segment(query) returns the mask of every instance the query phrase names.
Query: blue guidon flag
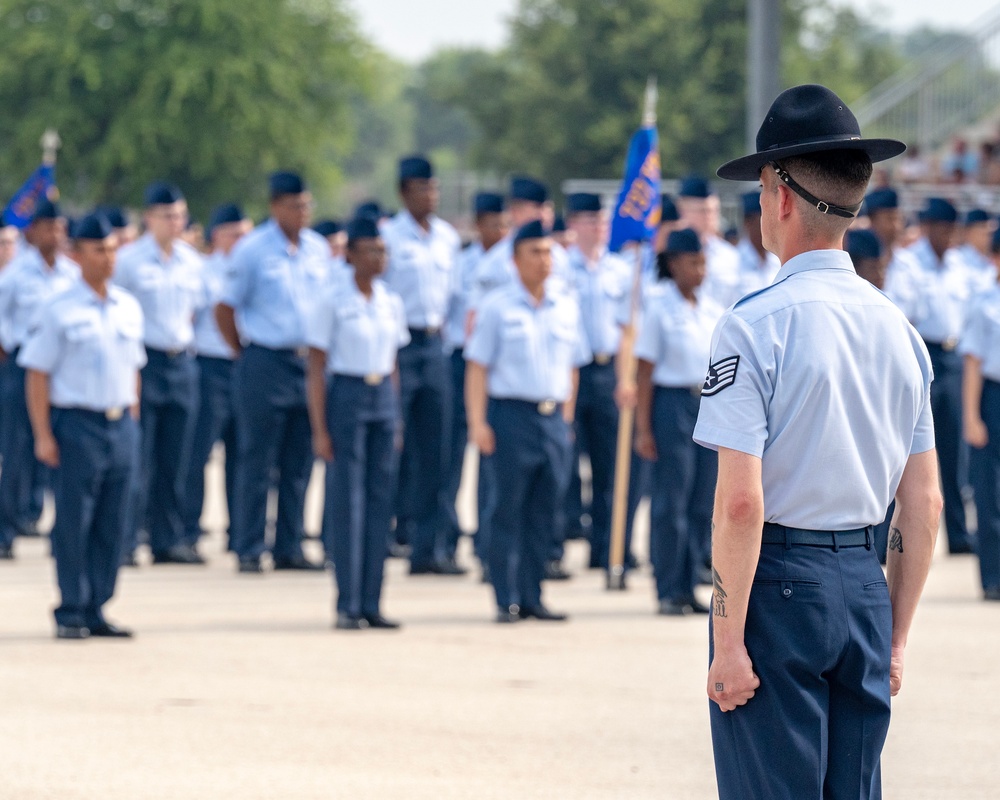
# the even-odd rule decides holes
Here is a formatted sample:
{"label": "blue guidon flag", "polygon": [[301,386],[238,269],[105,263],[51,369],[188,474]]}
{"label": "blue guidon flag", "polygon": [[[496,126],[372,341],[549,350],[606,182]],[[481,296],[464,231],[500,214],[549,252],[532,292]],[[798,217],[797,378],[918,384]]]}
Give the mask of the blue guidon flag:
{"label": "blue guidon flag", "polygon": [[719,360],[710,365],[708,374],[702,389],[702,396],[713,396],[734,383],[740,358],[737,354]]}
{"label": "blue guidon flag", "polygon": [[609,250],[616,253],[628,242],[645,242],[652,238],[660,221],[660,159],[658,147],[658,137],[655,125],[641,127],[633,136],[630,142],[623,183],[611,222]]}
{"label": "blue guidon flag", "polygon": [[31,220],[38,202],[43,196],[54,202],[59,196],[55,186],[55,165],[42,163],[32,174],[9,202],[2,212],[2,221],[4,225],[12,225],[20,229],[27,227]]}

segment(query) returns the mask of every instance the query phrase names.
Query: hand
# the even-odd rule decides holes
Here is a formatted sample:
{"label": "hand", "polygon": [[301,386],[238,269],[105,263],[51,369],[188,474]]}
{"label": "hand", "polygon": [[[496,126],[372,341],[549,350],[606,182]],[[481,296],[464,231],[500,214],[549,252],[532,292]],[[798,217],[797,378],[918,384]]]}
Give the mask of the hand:
{"label": "hand", "polygon": [[59,466],[59,450],[55,438],[50,434],[44,437],[36,437],[35,441],[34,450],[36,459],[40,462],[51,468],[55,468]]}
{"label": "hand", "polygon": [[650,431],[638,431],[635,438],[634,450],[644,459],[650,461],[657,461],[657,452],[654,437]]}
{"label": "hand", "polygon": [[891,696],[896,696],[899,692],[901,688],[904,660],[904,647],[901,645],[894,645],[891,647],[890,668],[890,690]]}
{"label": "hand", "polygon": [[635,408],[637,404],[637,389],[634,383],[620,383],[616,385],[614,392],[614,400],[619,410],[630,408]]}
{"label": "hand", "polygon": [[312,446],[315,457],[319,458],[327,462],[332,462],[334,458],[333,448],[331,439],[327,431],[315,431],[312,437]]}
{"label": "hand", "polygon": [[980,449],[986,446],[989,441],[988,429],[981,418],[966,420],[964,428],[964,438],[967,443],[975,448]]}
{"label": "hand", "polygon": [[708,676],[708,693],[710,700],[718,704],[724,713],[746,704],[753,696],[761,683],[753,670],[751,660],[742,642],[738,647],[722,649],[716,648]]}
{"label": "hand", "polygon": [[493,454],[496,448],[495,435],[491,427],[486,423],[482,423],[470,430],[470,440],[479,450],[482,455],[489,456]]}

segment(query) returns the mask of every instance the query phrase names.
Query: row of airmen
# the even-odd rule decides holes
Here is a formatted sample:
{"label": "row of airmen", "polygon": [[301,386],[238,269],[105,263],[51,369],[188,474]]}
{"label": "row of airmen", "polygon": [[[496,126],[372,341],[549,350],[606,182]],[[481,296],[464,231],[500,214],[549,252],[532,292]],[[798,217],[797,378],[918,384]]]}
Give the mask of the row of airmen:
{"label": "row of airmen", "polygon": [[[429,162],[417,156],[400,162],[400,193],[405,210],[381,224],[361,216],[349,228],[346,264],[332,263],[325,242],[306,228],[312,203],[303,181],[289,172],[271,177],[271,219],[236,243],[247,224],[236,208],[224,209],[211,229],[218,253],[205,264],[178,240],[187,212],[177,188],[158,183],[147,192],[146,236],[119,253],[111,304],[129,308],[119,287],[139,301],[141,317],[119,324],[117,346],[140,337],[144,346],[109,355],[59,360],[87,388],[60,396],[46,330],[70,349],[93,338],[107,343],[107,329],[86,321],[63,327],[51,298],[14,347],[13,362],[50,378],[47,403],[57,409],[50,432],[40,408],[32,414],[36,452],[43,463],[57,464],[52,433],[66,413],[101,412],[108,426],[130,426],[125,409],[140,402],[142,464],[123,489],[120,547],[133,550],[139,527],[147,526],[155,562],[196,562],[197,521],[203,496],[202,469],[215,438],[226,438],[230,541],[242,572],[258,572],[266,548],[267,493],[276,482],[279,500],[272,554],[276,569],[314,569],[301,550],[304,495],[314,454],[330,461],[323,540],[337,572],[339,628],[390,627],[378,607],[388,531],[395,511],[397,533],[411,542],[411,573],[460,574],[454,556],[458,530],[454,507],[466,438],[481,451],[477,552],[495,589],[499,621],[563,618],[541,603],[540,581],[558,565],[563,540],[580,519],[577,486],[564,504],[582,450],[590,455],[592,478],[592,561],[606,567],[617,404],[638,402],[635,470],[630,511],[644,492],[652,494],[651,551],[661,612],[680,615],[704,610],[692,591],[707,558],[715,464],[690,438],[714,325],[726,304],[771,282],[779,265],[761,248],[758,198],[747,196],[744,240],[736,250],[718,237],[718,201],[703,179],[684,180],[676,206],[664,197],[661,229],[652,248],[635,248],[644,286],[638,393],[615,375],[615,357],[627,326],[632,267],[606,250],[607,218],[594,194],[568,197],[568,223],[577,240],[567,252],[552,242],[543,223],[550,207],[544,185],[527,178],[513,179],[509,196],[479,195],[475,209],[480,241],[460,252],[457,233],[436,216],[437,188]],[[108,629],[100,613],[118,561],[71,548],[58,571],[63,601],[55,616],[66,636]],[[113,516],[93,514],[96,499],[56,478],[55,555],[69,525],[77,542],[86,519],[58,511],[75,501],[91,512],[90,526],[113,526]],[[911,267],[888,270],[902,297],[932,298]],[[83,273],[89,234],[107,224],[95,216],[76,232],[74,255]],[[141,390],[114,395],[116,369],[142,368]],[[35,229],[36,271],[46,280],[60,272]],[[44,295],[14,290],[32,270],[16,269],[0,282],[0,297]],[[15,470],[24,482],[32,470]]]}

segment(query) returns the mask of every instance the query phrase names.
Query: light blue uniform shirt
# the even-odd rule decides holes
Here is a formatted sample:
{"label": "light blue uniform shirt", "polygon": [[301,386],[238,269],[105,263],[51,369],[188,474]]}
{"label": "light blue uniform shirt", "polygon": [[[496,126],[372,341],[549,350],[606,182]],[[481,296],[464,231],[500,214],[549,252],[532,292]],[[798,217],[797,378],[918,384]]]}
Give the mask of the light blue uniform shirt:
{"label": "light blue uniform shirt", "polygon": [[995,285],[983,295],[970,312],[958,348],[960,354],[974,356],[980,361],[983,376],[995,382],[1000,382],[1000,286]]}
{"label": "light blue uniform shirt", "polygon": [[231,253],[230,275],[223,289],[220,302],[236,310],[242,334],[252,343],[272,349],[295,349],[305,346],[306,322],[312,305],[330,281],[329,246],[323,237],[309,229],[300,230],[298,247],[290,242],[274,220],[268,220],[240,240]]}
{"label": "light blue uniform shirt", "polygon": [[21,349],[18,359],[19,366],[48,374],[50,378],[50,401],[52,406],[81,408],[96,411],[127,407],[137,403],[137,373],[147,362],[142,340],[144,326],[141,306],[133,296],[117,286],[109,285],[107,299],[101,298],[80,278],[44,304],[38,318],[38,326]]}
{"label": "light blue uniform shirt", "polygon": [[327,290],[312,308],[307,327],[307,345],[327,353],[326,372],[359,377],[370,375],[386,376],[394,372],[398,349],[408,344],[410,339],[402,300],[380,280],[373,281],[371,298],[365,298],[352,278],[339,281]]}
{"label": "light blue uniform shirt", "polygon": [[703,249],[706,261],[706,277],[700,292],[724,307],[728,307],[739,297],[740,287],[740,256],[736,248],[720,237],[713,235],[704,242]]}
{"label": "light blue uniform shirt", "polygon": [[452,272],[452,281],[443,334],[446,350],[451,351],[464,347],[466,338],[465,331],[467,315],[469,311],[469,299],[473,292],[478,264],[486,252],[478,240],[462,250],[457,260],[456,267]]}
{"label": "light blue uniform shirt", "polygon": [[723,447],[761,457],[765,520],[787,526],[820,530],[846,530],[882,522],[909,456],[935,447],[929,397],[932,369],[925,345],[893,303],[856,273],[846,252],[827,250],[801,254],[784,264],[773,285],[740,301],[722,317],[713,336],[712,364],[703,390],[694,441],[712,449]]}
{"label": "light blue uniform shirt", "polygon": [[47,299],[65,289],[79,277],[79,267],[64,255],[57,255],[54,266],[50,268],[36,248],[30,246],[6,268],[0,281],[0,317],[4,320],[2,345],[8,353],[23,345],[36,322],[37,315]]}
{"label": "light blue uniform shirt", "polygon": [[618,321],[620,310],[629,294],[632,276],[630,267],[623,259],[609,252],[604,252],[595,263],[588,263],[581,251],[574,246],[567,251],[570,270],[570,282],[579,303],[583,325],[590,351],[596,356],[613,356],[618,352],[621,336],[621,328]]}
{"label": "light blue uniform shirt", "polygon": [[964,244],[954,249],[955,253],[966,265],[974,273],[983,277],[987,280],[991,282],[996,279],[996,268],[992,260],[989,256],[985,255],[970,244]]}
{"label": "light blue uniform shirt", "polygon": [[197,355],[231,360],[236,356],[222,336],[215,319],[214,307],[219,301],[225,284],[229,276],[230,262],[226,255],[221,252],[214,252],[204,260],[203,280],[205,289],[206,305],[197,311],[194,322],[194,348]]}
{"label": "light blue uniform shirt", "polygon": [[173,241],[173,253],[167,259],[151,234],[145,234],[136,241],[121,248],[118,252],[113,281],[138,299],[143,311],[145,328],[144,339],[146,346],[160,350],[174,351],[188,349],[194,341],[194,315],[207,303],[202,274],[202,258],[194,248],[179,240]]}
{"label": "light blue uniform shirt", "polygon": [[966,265],[953,249],[945,252],[943,260],[937,257],[925,237],[908,249],[913,258],[911,268],[899,274],[892,294],[908,318],[926,341],[934,343],[956,342],[962,331],[969,302],[976,292],[985,288],[982,276],[977,274]]}
{"label": "light blue uniform shirt", "polygon": [[404,210],[383,225],[381,232],[388,250],[389,262],[384,279],[389,288],[402,298],[406,312],[408,327],[416,329],[440,328],[444,322],[452,280],[451,272],[455,269],[460,247],[460,238],[452,226],[434,215],[430,219],[430,230],[425,232],[408,211]]}
{"label": "light blue uniform shirt", "polygon": [[475,325],[464,352],[465,359],[487,367],[488,373],[488,393],[490,397],[540,402],[545,400],[566,401],[570,396],[572,370],[592,360],[582,327],[579,309],[572,297],[564,292],[546,291],[540,304],[536,304],[519,279],[490,293],[479,309]]}
{"label": "light blue uniform shirt", "polygon": [[762,259],[750,240],[743,238],[736,247],[739,258],[739,267],[735,295],[724,307],[727,307],[746,295],[760,290],[771,284],[779,271],[781,264],[777,257],[768,251]]}
{"label": "light blue uniform shirt", "polygon": [[710,362],[712,336],[715,326],[724,312],[723,307],[710,298],[698,295],[695,305],[686,300],[672,281],[664,281],[649,292],[635,349],[636,357],[655,365],[651,379],[655,385],[666,387],[701,387]]}
{"label": "light blue uniform shirt", "polygon": [[[513,232],[495,245],[479,261],[469,301],[469,307],[476,310],[492,290],[520,281],[513,258]],[[552,270],[546,285],[546,291],[569,292],[570,274],[569,259],[565,249],[553,241],[552,250]]]}

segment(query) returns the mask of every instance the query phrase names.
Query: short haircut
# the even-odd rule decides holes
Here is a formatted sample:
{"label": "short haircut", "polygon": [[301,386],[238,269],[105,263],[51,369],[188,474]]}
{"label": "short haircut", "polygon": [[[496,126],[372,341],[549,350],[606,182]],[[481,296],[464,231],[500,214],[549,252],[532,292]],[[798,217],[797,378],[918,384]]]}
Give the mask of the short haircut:
{"label": "short haircut", "polygon": [[[873,171],[872,162],[867,154],[860,150],[847,149],[824,151],[782,159],[780,164],[796,182],[820,200],[841,206],[852,206],[862,202]],[[852,221],[842,217],[824,214],[801,198],[796,196],[802,207],[810,209],[810,214],[805,218],[810,229],[817,233],[821,232],[828,234],[846,230]]]}

